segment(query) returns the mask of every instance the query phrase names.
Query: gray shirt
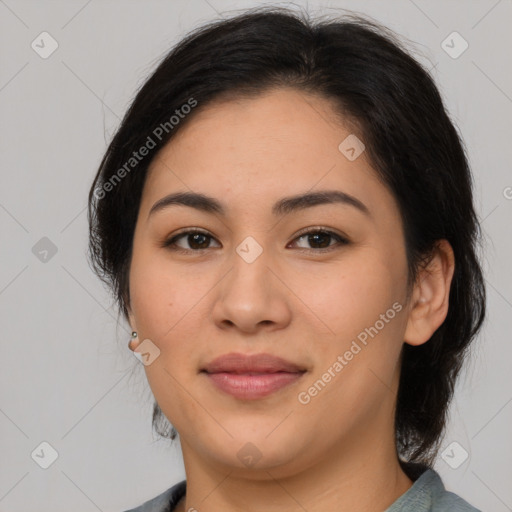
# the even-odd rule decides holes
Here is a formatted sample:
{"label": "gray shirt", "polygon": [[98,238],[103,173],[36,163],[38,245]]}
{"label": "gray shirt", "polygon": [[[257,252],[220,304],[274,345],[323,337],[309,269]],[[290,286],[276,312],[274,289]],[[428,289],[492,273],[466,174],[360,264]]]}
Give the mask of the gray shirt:
{"label": "gray shirt", "polygon": [[[440,477],[436,471],[425,466],[407,464],[408,469],[406,472],[413,481],[413,485],[389,507],[384,512],[481,512],[455,494],[446,490]],[[173,512],[176,505],[186,492],[186,480],[183,480],[152,499],[135,508],[131,509],[125,512]]]}

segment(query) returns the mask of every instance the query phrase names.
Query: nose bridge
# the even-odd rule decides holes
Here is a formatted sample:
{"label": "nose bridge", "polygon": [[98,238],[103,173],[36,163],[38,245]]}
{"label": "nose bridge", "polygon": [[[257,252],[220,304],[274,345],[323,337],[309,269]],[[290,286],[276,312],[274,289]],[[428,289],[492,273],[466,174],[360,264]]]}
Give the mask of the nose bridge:
{"label": "nose bridge", "polygon": [[214,314],[216,322],[233,324],[244,330],[251,331],[262,325],[270,323],[281,325],[289,319],[289,308],[284,294],[269,267],[272,266],[270,253],[252,236],[247,236],[235,248],[235,252],[232,256],[231,270],[223,281],[221,291],[214,309]]}
{"label": "nose bridge", "polygon": [[268,249],[264,249],[263,244],[258,242],[254,236],[246,236],[235,248],[235,253],[232,258],[233,266],[229,282],[230,286],[236,288],[235,292],[241,296],[253,294],[252,301],[259,300],[264,300],[264,296],[270,292],[271,284],[269,281],[270,273],[267,267],[270,265]]}

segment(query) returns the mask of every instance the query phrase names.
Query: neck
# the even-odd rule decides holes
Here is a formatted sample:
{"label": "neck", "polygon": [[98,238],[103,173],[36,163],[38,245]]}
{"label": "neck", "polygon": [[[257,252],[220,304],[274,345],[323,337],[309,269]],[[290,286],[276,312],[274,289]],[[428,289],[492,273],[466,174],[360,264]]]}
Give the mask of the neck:
{"label": "neck", "polygon": [[375,435],[375,429],[368,428],[366,432],[360,431],[347,442],[328,450],[328,455],[300,471],[274,467],[247,470],[213,463],[198,456],[187,442],[181,439],[187,477],[187,494],[175,511],[180,512],[191,510],[206,512],[220,511],[232,512],[249,509],[254,512],[266,512],[298,511],[318,512],[328,510],[368,512],[380,512],[387,508],[411,487],[413,483],[401,468],[396,454],[393,430],[387,436]]}

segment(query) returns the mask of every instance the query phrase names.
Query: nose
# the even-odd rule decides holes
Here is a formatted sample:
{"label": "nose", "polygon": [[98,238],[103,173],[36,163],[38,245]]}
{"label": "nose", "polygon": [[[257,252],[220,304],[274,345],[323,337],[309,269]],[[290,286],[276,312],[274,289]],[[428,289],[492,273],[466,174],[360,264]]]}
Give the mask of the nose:
{"label": "nose", "polygon": [[279,276],[279,272],[272,263],[264,250],[254,261],[246,260],[237,253],[234,254],[232,269],[219,284],[213,310],[213,317],[217,326],[222,329],[237,329],[245,333],[254,334],[261,330],[269,331],[282,329],[290,323],[292,300],[290,290],[283,283]]}

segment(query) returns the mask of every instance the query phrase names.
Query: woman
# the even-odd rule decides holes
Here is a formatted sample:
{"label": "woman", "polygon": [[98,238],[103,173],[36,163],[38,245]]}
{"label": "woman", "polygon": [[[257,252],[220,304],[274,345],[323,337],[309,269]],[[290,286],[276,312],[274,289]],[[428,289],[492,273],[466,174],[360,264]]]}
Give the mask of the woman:
{"label": "woman", "polygon": [[[473,204],[471,176],[463,146],[430,75],[408,54],[390,31],[358,16],[316,23],[286,10],[266,8],[210,24],[191,33],[170,52],[139,91],[104,156],[89,195],[90,249],[95,270],[112,288],[121,311],[133,330],[129,346],[142,361],[155,399],[153,425],[161,435],[180,440],[187,478],[132,511],[388,511],[477,510],[446,489],[432,466],[438,450],[454,385],[465,355],[485,316],[485,288],[476,250],[480,232]],[[166,417],[173,427],[165,432]]]}

